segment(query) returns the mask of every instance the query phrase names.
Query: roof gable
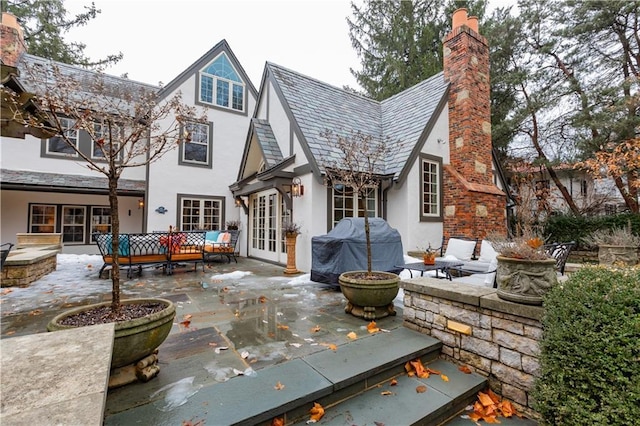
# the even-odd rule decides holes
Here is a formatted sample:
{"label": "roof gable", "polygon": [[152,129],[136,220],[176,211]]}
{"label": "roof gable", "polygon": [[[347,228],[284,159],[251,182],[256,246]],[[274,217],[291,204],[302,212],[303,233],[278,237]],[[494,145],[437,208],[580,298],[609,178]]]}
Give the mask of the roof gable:
{"label": "roof gable", "polygon": [[347,90],[338,88],[272,63],[267,63],[266,68],[281,101],[293,122],[293,127],[307,156],[312,169],[319,179],[324,165],[341,160],[342,154],[330,146],[323,133],[330,130],[333,134],[347,136],[353,132],[360,132],[373,137],[373,143],[379,143],[385,139],[390,145],[392,154],[385,164],[383,174],[393,174],[398,178],[412,156],[420,150],[446,97],[448,85],[440,73],[386,100],[379,102]]}

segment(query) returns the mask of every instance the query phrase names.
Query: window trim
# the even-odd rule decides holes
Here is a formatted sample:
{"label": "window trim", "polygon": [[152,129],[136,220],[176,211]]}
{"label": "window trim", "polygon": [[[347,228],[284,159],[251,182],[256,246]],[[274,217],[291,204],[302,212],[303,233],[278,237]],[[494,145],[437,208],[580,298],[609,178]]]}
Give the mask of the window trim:
{"label": "window trim", "polygon": [[[66,245],[86,245],[88,240],[87,235],[87,213],[88,209],[86,205],[72,204],[61,204],[61,213],[60,232],[62,235],[63,243]],[[65,209],[69,208],[76,209],[81,209],[83,212],[83,220],[82,224],[77,224],[73,223],[69,224],[65,223]],[[65,227],[69,227],[80,228],[82,231],[82,241],[65,241]]]}
{"label": "window trim", "polygon": [[[242,76],[227,53],[223,51],[218,54],[214,59],[208,62],[196,73],[195,86],[195,104],[208,108],[212,108],[246,116],[248,113],[248,103],[249,99],[247,82],[243,80]],[[222,55],[224,55],[235,72],[242,81],[238,82],[206,73],[203,70],[217,60]],[[221,106],[216,103],[217,81],[218,79],[225,81],[230,83],[229,88],[229,106]],[[202,79],[203,75],[212,78],[212,102],[203,100],[201,88]],[[241,110],[233,108],[233,89],[234,85],[242,86],[243,92],[242,97],[243,107]]]}
{"label": "window trim", "polygon": [[[439,222],[443,221],[443,205],[444,201],[443,186],[443,162],[442,157],[433,156],[433,155],[422,153],[419,155],[418,168],[418,204],[419,222]],[[424,204],[424,193],[423,189],[424,185],[423,163],[428,162],[437,166],[438,187],[438,212],[435,214],[426,215],[423,210]]]}
{"label": "window trim", "polygon": [[[34,232],[33,226],[52,226],[53,228],[52,234],[56,232],[58,220],[58,205],[54,204],[38,203],[30,203],[28,209],[28,232],[33,233],[41,233],[41,232]],[[33,217],[34,215],[33,208],[37,206],[44,207],[53,207],[54,212],[53,213],[53,224],[33,224]],[[47,232],[42,232],[43,234]]]}
{"label": "window trim", "polygon": [[[335,198],[336,192],[334,185],[328,186],[328,195],[329,199],[328,208],[329,209],[328,220],[329,229],[332,229],[337,223],[335,215],[336,208],[335,207]],[[381,212],[381,195],[380,186],[371,186],[371,189],[375,195],[374,200],[375,210],[368,217],[382,217]],[[360,198],[359,194],[354,190],[351,197],[354,203],[353,206],[355,207],[351,212],[357,211],[357,216],[343,216],[343,218],[350,217],[365,217],[363,216],[359,216],[360,211],[360,207],[358,202]]]}
{"label": "window trim", "polygon": [[[52,139],[57,138],[61,139],[61,136],[55,135],[50,138],[44,139],[43,154],[48,157],[57,158],[76,159],[80,156],[75,150],[71,153],[65,153],[53,151],[49,150],[49,143]],[[65,132],[75,132],[75,145],[78,150],[80,149],[80,129],[74,129],[73,126],[75,126],[74,122],[75,121],[68,117],[64,117],[60,116],[59,120],[69,121],[69,125],[68,123],[67,126],[72,125],[72,127],[64,127],[66,128]],[[63,140],[65,147],[69,147],[68,146],[67,142]],[[72,140],[74,138],[68,137]]]}
{"label": "window trim", "polygon": [[196,199],[201,201],[205,200],[210,201],[217,201],[221,204],[219,205],[220,213],[220,217],[219,230],[224,229],[225,223],[226,201],[226,197],[222,196],[212,196],[197,194],[192,194],[178,193],[177,196],[176,206],[178,214],[176,219],[177,221],[177,229],[183,230],[183,201],[187,199]]}
{"label": "window trim", "polygon": [[[208,131],[208,135],[207,158],[206,162],[200,162],[192,160],[184,160],[185,150],[185,144],[191,142],[186,142],[185,140],[181,140],[179,147],[178,164],[186,166],[199,167],[213,169],[213,122],[199,123],[194,121],[190,123],[207,126]],[[180,135],[184,134],[184,126],[182,123],[180,126]]]}

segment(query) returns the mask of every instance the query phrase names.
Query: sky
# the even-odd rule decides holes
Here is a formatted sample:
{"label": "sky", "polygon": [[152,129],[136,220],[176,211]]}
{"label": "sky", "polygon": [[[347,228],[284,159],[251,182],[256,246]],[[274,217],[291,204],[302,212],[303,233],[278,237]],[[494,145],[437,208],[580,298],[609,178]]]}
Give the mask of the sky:
{"label": "sky", "polygon": [[[350,72],[350,68],[360,70],[360,61],[350,42],[347,19],[351,14],[350,0],[93,0],[100,13],[84,27],[74,29],[65,35],[66,40],[86,43],[85,55],[96,60],[122,51],[124,58],[116,65],[106,69],[106,73],[119,76],[126,73],[130,79],[150,84],[167,84],[224,38],[258,91],[266,61],[280,65],[338,87],[348,86],[359,89],[359,85]],[[64,5],[70,13],[79,13],[92,0],[65,0]],[[491,0],[491,5],[512,2],[514,0]]]}

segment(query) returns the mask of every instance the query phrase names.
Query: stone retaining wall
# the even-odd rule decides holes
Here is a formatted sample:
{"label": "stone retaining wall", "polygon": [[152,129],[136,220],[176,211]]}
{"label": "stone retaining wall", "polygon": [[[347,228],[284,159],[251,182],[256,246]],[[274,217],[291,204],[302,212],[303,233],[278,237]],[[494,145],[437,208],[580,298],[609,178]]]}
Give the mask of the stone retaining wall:
{"label": "stone retaining wall", "polygon": [[429,278],[416,278],[402,281],[400,285],[404,290],[404,325],[438,339],[443,342],[442,357],[461,365],[468,365],[476,372],[488,378],[492,390],[512,402],[519,412],[530,418],[540,417],[533,409],[533,402],[530,394],[539,371],[539,341],[542,335],[541,319],[543,312],[542,307],[523,305],[498,299],[495,289],[461,284],[449,281]]}
{"label": "stone retaining wall", "polygon": [[0,287],[24,287],[55,270],[57,266],[57,254],[60,250],[39,250],[21,249],[12,251],[2,267]]}

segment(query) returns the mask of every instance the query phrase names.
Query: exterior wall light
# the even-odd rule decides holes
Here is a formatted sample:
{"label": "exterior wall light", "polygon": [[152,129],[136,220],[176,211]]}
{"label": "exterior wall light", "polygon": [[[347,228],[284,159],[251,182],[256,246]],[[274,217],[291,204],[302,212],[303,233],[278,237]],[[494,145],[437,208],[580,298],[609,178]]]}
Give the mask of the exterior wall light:
{"label": "exterior wall light", "polygon": [[304,187],[301,183],[301,180],[297,177],[296,177],[292,179],[291,192],[292,197],[300,197],[304,195]]}
{"label": "exterior wall light", "polygon": [[143,209],[144,207],[144,199],[139,199],[138,202],[138,209]]}

